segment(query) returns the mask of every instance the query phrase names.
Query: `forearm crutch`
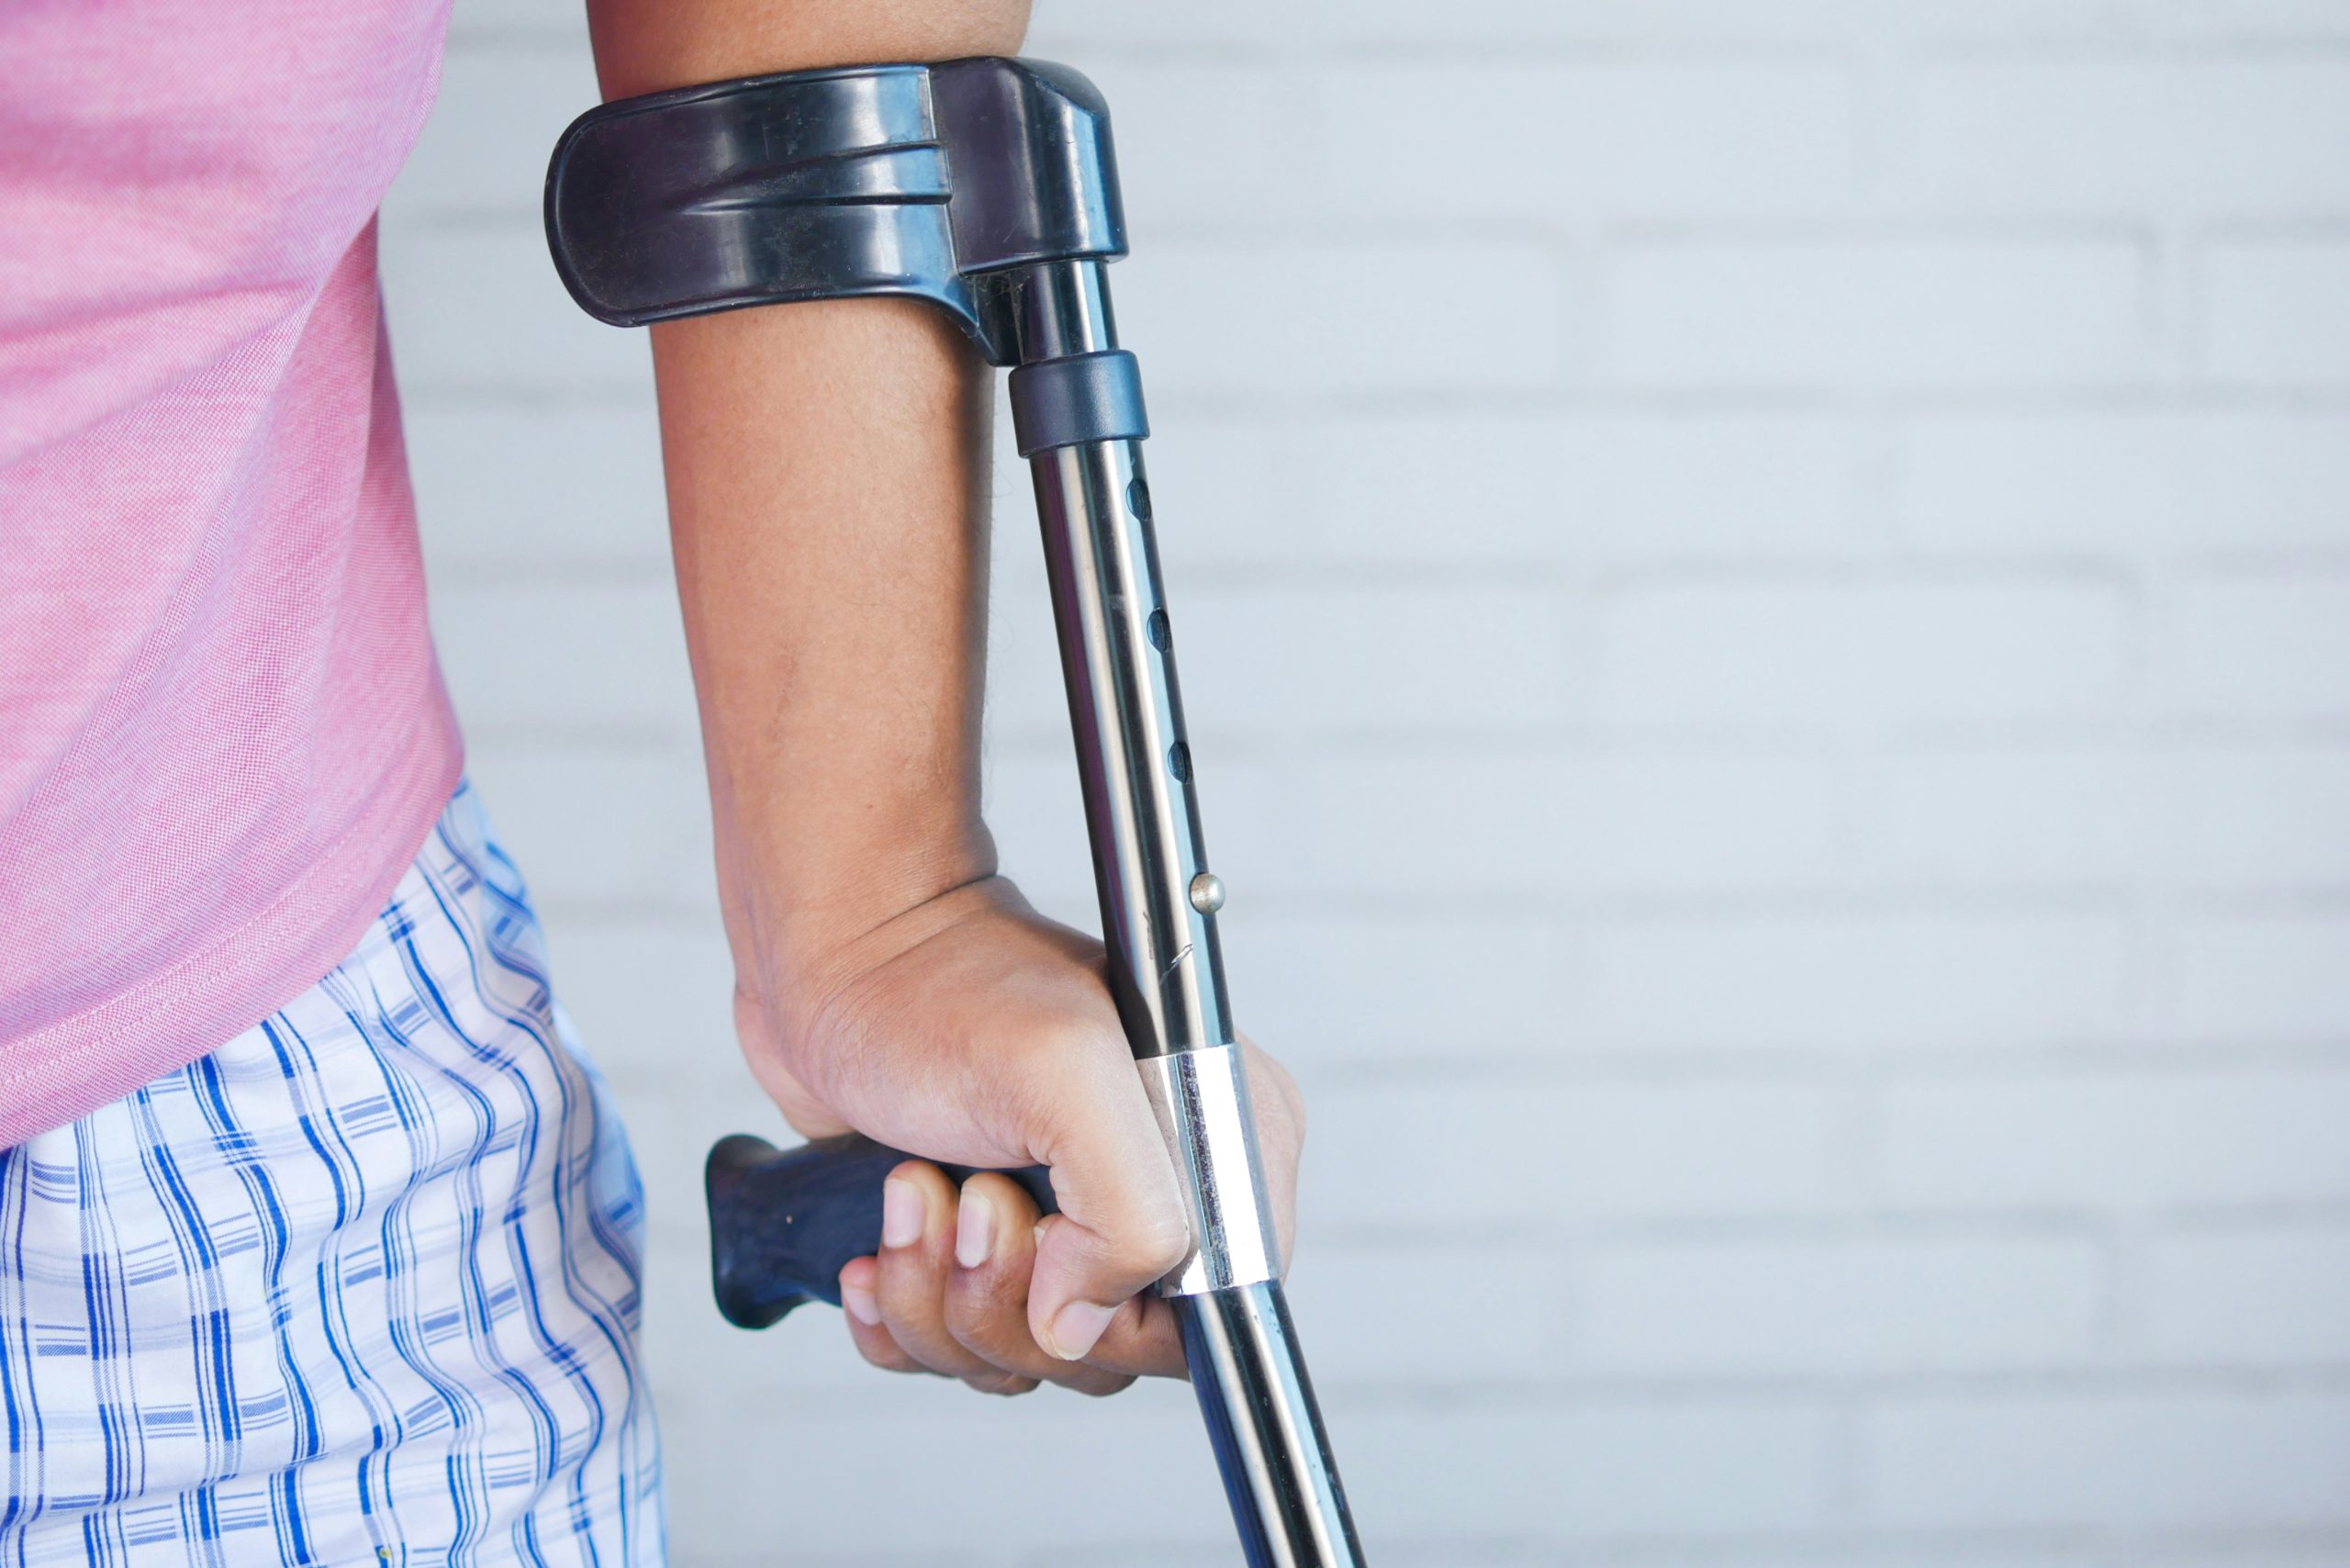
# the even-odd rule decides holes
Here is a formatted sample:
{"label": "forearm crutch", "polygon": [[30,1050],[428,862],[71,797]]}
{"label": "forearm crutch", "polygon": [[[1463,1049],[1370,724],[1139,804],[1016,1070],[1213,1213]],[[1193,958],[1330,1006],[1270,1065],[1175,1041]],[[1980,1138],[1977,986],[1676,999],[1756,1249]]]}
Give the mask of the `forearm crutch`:
{"label": "forearm crutch", "polygon": [[[1194,1238],[1191,1254],[1158,1286],[1178,1310],[1191,1373],[1250,1564],[1350,1566],[1362,1561],[1282,1294],[1246,1081],[1225,989],[1215,918],[1225,890],[1206,865],[1139,442],[1148,433],[1136,359],[1117,344],[1104,272],[1126,249],[1106,106],[1090,83],[1066,67],[983,57],[938,64],[852,67],[743,79],[616,102],[584,115],[560,139],[548,174],[545,221],[557,268],[580,306],[621,326],[763,304],[882,294],[918,297],[946,309],[1008,378],[1016,443],[1032,466],[1116,1005],[1182,1181]],[[882,1178],[905,1155],[855,1137],[783,1152],[739,1136],[714,1148],[707,1170],[718,1302],[731,1322],[762,1327],[811,1298],[837,1304],[839,1269],[878,1246]],[[1041,1171],[1014,1173],[1049,1208]]]}

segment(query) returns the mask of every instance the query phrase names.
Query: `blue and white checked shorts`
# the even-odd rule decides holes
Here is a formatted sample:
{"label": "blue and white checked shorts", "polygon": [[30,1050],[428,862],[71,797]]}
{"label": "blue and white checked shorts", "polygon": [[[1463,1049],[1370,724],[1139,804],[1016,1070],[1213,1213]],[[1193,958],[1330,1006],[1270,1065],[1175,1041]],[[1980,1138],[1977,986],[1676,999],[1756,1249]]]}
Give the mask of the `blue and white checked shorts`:
{"label": "blue and white checked shorts", "polygon": [[391,901],[352,957],[294,1003],[205,1058],[75,1123],[0,1154],[0,1409],[7,1437],[0,1568],[93,1564],[578,1565],[639,1568],[663,1557],[658,1449],[637,1351],[642,1193],[605,1085],[576,1050],[548,988],[541,936],[516,869],[492,839],[471,790],[461,788]]}

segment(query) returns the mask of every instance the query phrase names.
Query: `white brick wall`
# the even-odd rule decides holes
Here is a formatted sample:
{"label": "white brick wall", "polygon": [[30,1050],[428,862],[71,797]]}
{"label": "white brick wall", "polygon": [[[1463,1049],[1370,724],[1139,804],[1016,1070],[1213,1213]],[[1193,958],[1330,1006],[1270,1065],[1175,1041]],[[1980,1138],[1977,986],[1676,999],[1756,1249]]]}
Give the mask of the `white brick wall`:
{"label": "white brick wall", "polygon": [[[2345,0],[1044,0],[1033,48],[1091,72],[1115,104],[1138,254],[1119,270],[1123,321],[1152,379],[1154,479],[1242,1020],[1296,1063],[1315,1103],[1297,1301],[1368,1539],[1387,1565],[1675,1564],[1723,1568],[2345,1568],[2350,1555],[2350,15]],[[654,1198],[651,1351],[666,1418],[679,1562],[1151,1568],[1232,1560],[1219,1502],[1182,1390],[1002,1405],[865,1372],[819,1315],[755,1340],[722,1328],[705,1301],[695,1169],[708,1138],[763,1116],[731,1051],[697,744],[667,575],[644,345],[572,311],[535,226],[543,152],[593,89],[577,18],[520,0],[461,0],[443,100],[384,225],[389,294],[444,651],[487,795],[545,907],[561,989],[624,1095]],[[990,790],[1012,865],[1065,918],[1093,918],[1024,476],[1003,469]]]}

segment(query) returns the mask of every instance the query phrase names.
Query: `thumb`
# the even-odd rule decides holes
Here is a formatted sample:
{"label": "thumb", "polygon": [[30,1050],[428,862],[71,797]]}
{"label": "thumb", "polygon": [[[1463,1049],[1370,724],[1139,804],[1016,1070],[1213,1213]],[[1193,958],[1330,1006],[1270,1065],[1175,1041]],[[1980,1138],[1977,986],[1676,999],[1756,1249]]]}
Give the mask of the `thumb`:
{"label": "thumb", "polygon": [[1124,1302],[1151,1286],[1182,1261],[1192,1242],[1175,1166],[1132,1059],[1121,1048],[1114,1060],[1090,1068],[1058,1102],[1056,1131],[1042,1154],[1049,1169],[1059,1214],[1046,1218],[1040,1232],[1027,1305],[1031,1333],[1041,1347],[1065,1361],[1087,1356]]}

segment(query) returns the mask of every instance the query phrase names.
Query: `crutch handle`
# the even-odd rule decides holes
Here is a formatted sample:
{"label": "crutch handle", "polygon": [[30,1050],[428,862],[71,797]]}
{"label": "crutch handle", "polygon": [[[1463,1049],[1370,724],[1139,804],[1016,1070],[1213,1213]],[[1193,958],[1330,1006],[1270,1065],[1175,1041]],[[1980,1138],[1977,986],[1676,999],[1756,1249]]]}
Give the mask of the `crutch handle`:
{"label": "crutch handle", "polygon": [[[781,1150],[757,1137],[737,1134],[719,1141],[711,1150],[705,1167],[716,1300],[723,1317],[739,1327],[762,1329],[811,1300],[840,1305],[839,1273],[850,1260],[878,1252],[881,1237],[884,1181],[890,1170],[912,1156],[854,1133]],[[1058,1212],[1047,1172],[1042,1166],[1002,1172],[1020,1184],[1044,1213]],[[978,1168],[936,1162],[958,1184]]]}

